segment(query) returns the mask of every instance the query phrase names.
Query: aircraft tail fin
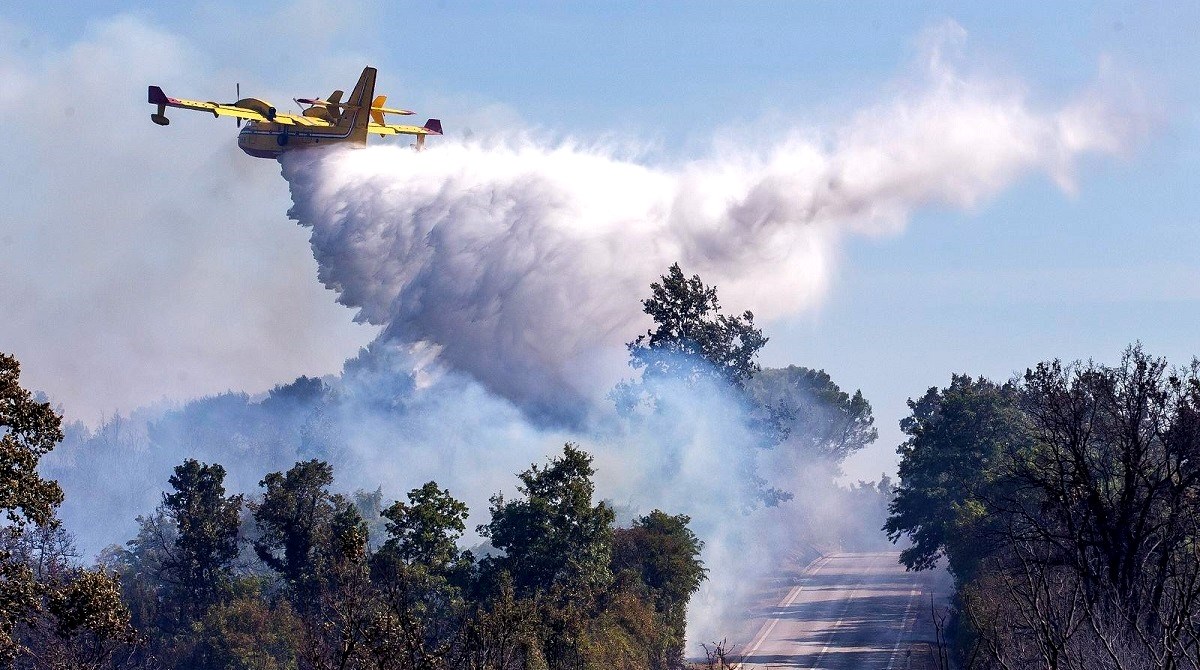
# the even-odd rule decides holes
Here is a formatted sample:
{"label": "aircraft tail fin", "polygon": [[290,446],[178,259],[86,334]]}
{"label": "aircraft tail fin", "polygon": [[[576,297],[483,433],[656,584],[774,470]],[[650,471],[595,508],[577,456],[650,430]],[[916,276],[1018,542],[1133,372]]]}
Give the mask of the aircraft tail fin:
{"label": "aircraft tail fin", "polygon": [[367,138],[367,130],[371,117],[371,104],[373,100],[377,69],[367,66],[363,71],[355,87],[344,105],[345,109],[339,122],[339,126],[348,127],[349,132],[348,140],[360,144],[366,144]]}
{"label": "aircraft tail fin", "polygon": [[341,89],[332,92],[326,100],[326,104],[324,107],[327,111],[331,120],[339,120],[343,111],[341,104],[341,100],[344,93]]}
{"label": "aircraft tail fin", "polygon": [[426,135],[443,135],[441,123],[439,119],[428,119],[426,123],[423,127],[426,133],[416,135],[416,142],[414,146],[419,152],[424,149]]}
{"label": "aircraft tail fin", "polygon": [[386,125],[386,120],[382,108],[384,108],[387,99],[387,95],[379,95],[372,101],[371,117],[373,122],[380,125]]}
{"label": "aircraft tail fin", "polygon": [[165,94],[160,87],[151,84],[148,88],[148,103],[156,105],[156,113],[151,114],[151,118],[154,123],[164,126],[170,123],[169,119],[165,115],[165,108],[170,104],[170,100]]}

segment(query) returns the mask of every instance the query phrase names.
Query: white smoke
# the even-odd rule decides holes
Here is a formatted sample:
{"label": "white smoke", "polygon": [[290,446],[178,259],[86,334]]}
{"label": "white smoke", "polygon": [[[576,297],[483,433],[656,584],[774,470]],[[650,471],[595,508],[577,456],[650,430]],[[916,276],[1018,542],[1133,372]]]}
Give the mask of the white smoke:
{"label": "white smoke", "polygon": [[395,147],[289,154],[282,162],[294,204],[289,215],[310,228],[321,281],[338,293],[340,303],[359,309],[358,320],[385,326],[385,340],[435,344],[443,364],[466,373],[536,417],[573,419],[624,370],[622,344],[646,326],[638,301],[672,262],[718,286],[727,310],[750,309],[767,320],[814,306],[825,292],[842,235],[899,232],[916,209],[926,205],[973,206],[1030,171],[1043,171],[1068,189],[1074,164],[1086,153],[1118,151],[1128,133],[1128,124],[1090,93],[1051,110],[1035,107],[1020,87],[961,76],[945,62],[940,45],[931,50],[921,84],[826,128],[791,130],[765,151],[730,148],[676,166],[649,166],[620,158],[608,149],[566,144],[545,146],[529,139],[498,144],[439,139],[423,154]]}
{"label": "white smoke", "polygon": [[[488,495],[514,485],[513,474],[575,439],[595,455],[599,493],[642,514],[654,508],[693,515],[695,531],[705,540],[711,582],[693,609],[693,637],[702,640],[723,621],[721,605],[795,538],[763,537],[789,528],[774,519],[791,511],[761,510],[744,517],[746,487],[726,485],[758,450],[739,407],[719,390],[682,388],[662,396],[666,411],[639,424],[578,420],[626,369],[622,345],[647,326],[638,301],[673,261],[717,286],[727,311],[753,310],[762,321],[813,307],[825,294],[844,235],[895,234],[922,205],[974,206],[1027,173],[1044,172],[1069,191],[1073,169],[1083,154],[1117,152],[1129,135],[1128,121],[1110,110],[1111,98],[1089,91],[1054,107],[1035,104],[1019,85],[962,75],[948,64],[938,41],[916,81],[900,83],[894,96],[825,126],[777,131],[763,127],[729,128],[726,135],[757,146],[721,146],[703,158],[676,164],[638,163],[609,148],[521,139],[498,144],[437,138],[423,154],[390,147],[287,155],[282,168],[291,188],[293,217],[310,229],[320,279],[365,321],[384,327],[379,350],[411,352],[412,377],[347,368],[338,391],[352,399],[327,418],[330,440],[343,449],[338,476],[368,488],[382,483],[392,498],[433,478],[472,504],[473,522],[484,522]],[[24,254],[28,264],[77,268],[70,283],[111,272],[121,309],[85,294],[77,303],[103,305],[96,317],[135,325],[140,337],[126,357],[79,347],[103,329],[83,320],[69,346],[39,347],[71,361],[131,360],[145,369],[134,375],[126,364],[105,368],[154,385],[131,398],[157,397],[162,391],[162,360],[178,361],[190,349],[202,350],[187,369],[207,371],[202,388],[261,387],[308,367],[335,333],[313,329],[316,298],[291,294],[307,266],[287,262],[288,273],[252,254],[296,259],[275,239],[245,244],[246,260],[225,262],[259,283],[232,283],[213,258],[229,255],[199,238],[240,239],[278,204],[260,195],[270,186],[233,170],[250,169],[232,150],[196,167],[201,174],[179,202],[205,202],[210,226],[156,213],[158,199],[144,174],[106,169],[106,162],[76,162],[78,137],[43,138],[79,184],[122,195],[123,207],[99,224],[91,218],[97,197],[77,197],[27,226],[51,231],[59,218],[87,230],[84,263],[46,263],[38,249]],[[116,496],[160,484],[183,456],[222,462],[242,479],[235,488],[249,492],[266,469],[279,469],[308,454],[283,439],[273,452],[245,426],[248,400],[221,398],[194,423],[158,422],[142,454],[111,456],[112,475],[97,479],[94,460],[77,470]],[[174,300],[167,289],[154,301],[126,289],[144,267],[164,267],[154,286],[172,288],[179,263],[142,261],[159,246],[143,242],[161,220],[179,222],[160,235],[194,255],[183,294],[205,300]],[[43,69],[74,85],[49,88],[79,94],[78,86],[120,69],[84,50]],[[163,73],[134,71],[114,119],[144,115],[143,86]],[[15,293],[6,310],[19,317],[1,334],[12,339],[50,295]],[[123,162],[156,174],[183,155],[147,144]],[[148,42],[122,22],[101,34],[100,46]],[[174,63],[169,70],[192,71],[189,60],[122,56],[115,63]],[[99,136],[98,144],[140,148],[149,131],[132,138]],[[149,489],[120,510],[145,511],[159,496]],[[107,507],[68,490],[68,502],[93,513]],[[255,191],[213,210],[213,193]],[[527,416],[572,424],[576,430],[530,426]],[[105,514],[75,528],[109,528],[114,514]],[[779,473],[778,485],[800,492],[792,473]],[[429,354],[457,373],[438,378]],[[198,425],[231,439],[200,440]],[[0,112],[24,98],[0,93]],[[237,208],[250,199],[264,201],[252,215]],[[47,336],[39,331],[23,340],[30,351]],[[272,340],[266,350],[230,342]],[[274,351],[295,348],[297,364]],[[115,223],[141,221],[125,235]],[[403,398],[403,412],[380,401]],[[264,339],[282,327],[293,337]],[[16,91],[33,90],[18,78]]]}
{"label": "white smoke", "polygon": [[[351,323],[349,310],[332,303],[326,291],[312,280],[316,265],[307,252],[304,233],[282,220],[288,192],[269,163],[250,159],[236,148],[234,122],[176,110],[167,129],[150,123],[147,84],[160,84],[174,95],[223,100],[234,95],[234,82],[241,80],[244,92],[287,100],[244,74],[250,69],[266,76],[263,63],[240,53],[234,61],[247,69],[220,69],[208,47],[132,14],[95,19],[76,40],[59,45],[58,29],[47,35],[33,27],[5,24],[6,2],[0,12],[0,117],[8,136],[0,167],[0,350],[17,355],[26,382],[62,404],[69,418],[93,424],[116,411],[127,413],[165,398],[174,402],[231,389],[259,392],[296,376],[334,373],[375,331]],[[313,54],[313,68],[283,68],[274,84],[283,90],[300,91],[319,82],[337,83],[363,66]],[[253,44],[262,48],[291,46],[274,39],[275,32],[259,31]]]}
{"label": "white smoke", "polygon": [[[460,492],[495,490],[494,471],[477,470],[483,444],[487,463],[533,461],[572,435],[596,456],[598,492],[626,509],[688,514],[703,540],[710,580],[689,609],[689,638],[696,642],[723,635],[740,616],[756,580],[820,534],[796,524],[836,524],[855,517],[838,503],[801,495],[791,505],[752,511],[754,471],[770,472],[770,483],[794,492],[827,491],[828,471],[775,472],[755,462],[765,456],[739,402],[720,389],[660,388],[660,411],[640,421],[609,420],[598,413],[596,399],[628,372],[622,345],[649,325],[639,301],[673,261],[718,287],[726,311],[753,310],[761,322],[813,307],[825,295],[844,235],[897,234],[923,205],[971,208],[1030,172],[1044,172],[1066,191],[1081,155],[1119,152],[1135,128],[1094,90],[1049,109],[1034,104],[1019,85],[962,76],[945,61],[946,38],[932,44],[920,76],[891,98],[822,128],[795,128],[760,149],[724,145],[706,157],[668,166],[632,161],[610,148],[524,139],[495,142],[439,138],[422,154],[394,147],[290,154],[282,162],[292,192],[291,216],[309,229],[321,281],[365,322],[383,326],[380,344],[422,347],[448,369],[464,374],[554,431],[534,430],[486,394],[446,396],[435,382],[428,396],[444,404],[426,418],[434,427],[430,439],[447,430],[462,446],[438,453],[469,455],[448,469],[432,464],[429,473]],[[367,436],[361,458],[419,464],[428,439],[378,454],[376,436]],[[941,37],[961,38],[950,25]],[[874,530],[882,518],[862,522]],[[363,469],[382,473],[385,463]]]}

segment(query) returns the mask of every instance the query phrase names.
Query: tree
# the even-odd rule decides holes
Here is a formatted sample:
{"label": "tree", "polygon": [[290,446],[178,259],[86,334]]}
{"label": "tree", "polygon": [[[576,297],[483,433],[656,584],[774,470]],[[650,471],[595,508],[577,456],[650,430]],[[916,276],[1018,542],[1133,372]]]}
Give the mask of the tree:
{"label": "tree", "polygon": [[[56,524],[55,512],[64,497],[57,483],[40,477],[37,470],[40,458],[52,450],[63,438],[61,419],[46,402],[38,402],[19,383],[20,366],[15,357],[0,352],[0,508],[10,525],[2,531],[19,540],[29,522],[43,527]],[[13,637],[14,629],[18,623],[29,618],[38,606],[38,587],[33,571],[8,550],[0,549],[0,662],[13,659],[19,651],[19,645]]]}
{"label": "tree", "polygon": [[174,492],[163,494],[163,510],[176,526],[177,532],[174,542],[174,548],[163,567],[171,574],[181,601],[179,610],[189,619],[203,613],[227,587],[233,561],[238,557],[238,537],[242,495],[226,497],[223,483],[226,471],[220,464],[206,465],[191,458],[175,468],[169,482]]}
{"label": "tree", "polygon": [[613,574],[632,573],[649,592],[656,614],[664,622],[667,633],[662,656],[652,661],[652,667],[682,667],[686,627],[686,610],[691,597],[699,589],[707,571],[699,557],[704,544],[689,528],[690,517],[683,515],[672,516],[656,509],[649,514],[636,519],[630,529],[616,529],[614,534],[612,568]]}
{"label": "tree", "polygon": [[631,367],[643,370],[648,377],[677,377],[689,380],[715,377],[739,388],[760,369],[755,360],[758,352],[767,342],[760,329],[754,328],[752,312],[746,311],[740,316],[721,315],[716,286],[706,286],[697,274],[687,280],[677,262],[660,281],[651,284],[652,296],[642,301],[644,312],[652,317],[657,327],[627,344]]}
{"label": "tree", "polygon": [[539,613],[532,599],[517,599],[510,574],[502,571],[497,577],[493,595],[475,606],[465,623],[455,663],[450,667],[460,667],[472,670],[524,670],[546,666],[539,643]]}
{"label": "tree", "polygon": [[453,498],[447,490],[439,489],[436,482],[432,481],[408,493],[408,502],[397,501],[381,513],[388,521],[386,528],[389,537],[382,550],[394,552],[398,558],[408,564],[420,565],[434,572],[444,572],[461,557],[456,542],[464,532],[468,509],[465,504]]}
{"label": "tree", "polygon": [[280,574],[287,585],[293,606],[305,629],[299,656],[311,667],[350,668],[364,657],[372,603],[369,580],[367,527],[353,502],[328,490],[333,481],[333,469],[326,463],[315,459],[297,463],[286,473],[269,473],[260,483],[266,490],[261,501],[251,504],[260,535],[253,543],[257,556],[269,567]]}
{"label": "tree", "polygon": [[301,631],[303,626],[286,601],[272,604],[256,595],[232,599],[228,602],[212,606],[200,621],[195,633],[198,656],[206,659],[208,668],[226,670],[296,670],[298,650],[302,644]]}
{"label": "tree", "polygon": [[312,557],[312,575],[306,578],[300,612],[305,631],[302,655],[308,668],[345,668],[364,667],[369,657],[372,631],[376,626],[376,600],[370,581],[367,527],[354,504],[344,496],[334,495],[329,498],[330,515],[327,526],[318,527]]}
{"label": "tree", "polygon": [[901,457],[898,486],[884,530],[894,542],[906,534],[913,544],[901,553],[901,561],[910,569],[932,568],[942,554],[948,556],[951,570],[962,580],[968,580],[979,560],[989,553],[1001,534],[991,506],[1000,498],[997,481],[1007,455],[1029,441],[1024,417],[1019,408],[1017,390],[1013,384],[997,384],[983,378],[955,375],[946,389],[930,388],[920,400],[907,402],[912,414],[900,423],[908,438],[897,450]]}
{"label": "tree", "polygon": [[1014,460],[1013,478],[1024,495],[1012,498],[1006,509],[1014,546],[1034,545],[1028,560],[1037,570],[1065,567],[1080,590],[1087,623],[1095,633],[1135,639],[1137,654],[1164,668],[1200,666],[1200,443],[1200,361],[1172,371],[1165,360],[1147,355],[1139,345],[1127,349],[1119,366],[1107,367],[1091,363],[1066,366],[1055,360],[1025,372],[1021,404],[1032,426],[1034,447]]}
{"label": "tree", "polygon": [[327,537],[334,514],[333,498],[327,487],[333,483],[333,470],[327,463],[314,459],[298,463],[286,473],[274,472],[265,476],[259,484],[266,489],[261,501],[250,504],[261,536],[253,542],[256,554],[269,567],[279,573],[300,596],[317,576],[322,540]]}
{"label": "tree", "polygon": [[389,662],[400,668],[422,668],[445,667],[463,630],[466,607],[461,587],[470,564],[470,554],[458,551],[456,542],[464,531],[468,508],[432,481],[408,493],[408,502],[398,501],[384,510],[389,538],[372,559],[372,576],[382,607],[372,634],[372,652],[380,667]]}
{"label": "tree", "polygon": [[45,641],[30,655],[37,661],[31,666],[43,668],[75,668],[81,670],[96,670],[120,666],[131,654],[138,642],[138,636],[131,623],[129,610],[122,601],[120,584],[117,577],[101,569],[72,569],[67,579],[56,584],[48,591],[44,608],[53,624],[54,639]]}
{"label": "tree", "polygon": [[1042,363],[1028,370],[1022,379],[1003,385],[958,376],[941,392],[931,388],[902,426],[911,438],[901,447],[900,485],[886,528],[893,539],[907,533],[914,545],[901,555],[910,568],[929,568],[943,552],[959,581],[959,600],[978,667],[1119,668],[1175,668],[1200,666],[1200,429],[1200,361],[1176,370],[1135,346],[1126,351],[1119,365]]}
{"label": "tree", "polygon": [[578,596],[607,584],[611,578],[610,569],[613,510],[604,503],[591,504],[594,491],[592,457],[573,444],[566,443],[561,456],[540,467],[535,464],[519,475],[523,486],[517,487],[523,498],[509,501],[499,494],[491,499],[491,521],[477,530],[505,555],[495,560],[499,567],[511,574],[518,594],[549,590],[557,586],[570,596]]}
{"label": "tree", "polygon": [[826,372],[792,365],[781,369],[766,368],[758,371],[746,385],[747,395],[766,417],[766,421],[775,440],[787,447],[797,460],[809,461],[814,457],[837,463],[874,442],[878,436],[870,404],[858,390],[852,395],[843,391]]}
{"label": "tree", "polygon": [[20,652],[12,667],[20,670],[74,668],[83,670],[121,667],[138,651],[139,639],[131,623],[129,608],[122,602],[118,578],[104,569],[83,569],[78,566],[79,555],[70,534],[58,524],[41,526],[29,526],[19,535],[5,534],[0,544],[14,561],[30,570],[34,579],[33,594],[35,605],[18,624],[14,635]]}
{"label": "tree", "polygon": [[521,498],[509,501],[499,494],[491,499],[491,522],[477,530],[505,555],[485,559],[482,568],[492,584],[510,574],[517,597],[533,599],[538,607],[542,656],[551,669],[585,667],[589,627],[601,610],[597,598],[613,581],[610,568],[613,512],[604,502],[593,505],[592,457],[571,443],[566,443],[561,457],[553,458],[547,466],[533,465],[519,476]]}
{"label": "tree", "polygon": [[175,525],[168,519],[160,506],[152,515],[136,517],[139,532],[123,546],[113,545],[105,549],[98,560],[101,565],[117,574],[120,579],[124,601],[131,611],[132,623],[136,629],[150,634],[152,644],[158,631],[172,629],[180,623],[179,618],[171,608],[169,593],[168,570],[164,567],[170,559],[177,531]]}
{"label": "tree", "polygon": [[43,479],[38,475],[37,468],[40,458],[51,451],[62,439],[61,418],[47,402],[37,402],[29,391],[19,385],[20,365],[12,355],[0,353],[0,508],[11,523],[19,527],[31,522],[42,526],[52,523],[56,509],[62,503],[63,493],[56,482]]}

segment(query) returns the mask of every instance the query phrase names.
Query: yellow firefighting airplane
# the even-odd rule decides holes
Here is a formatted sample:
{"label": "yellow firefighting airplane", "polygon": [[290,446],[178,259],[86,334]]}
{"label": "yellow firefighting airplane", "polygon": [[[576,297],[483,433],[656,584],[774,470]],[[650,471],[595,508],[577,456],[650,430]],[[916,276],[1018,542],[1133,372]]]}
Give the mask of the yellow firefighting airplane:
{"label": "yellow firefighting airplane", "polygon": [[170,98],[157,86],[149,86],[148,101],[158,108],[150,117],[158,125],[169,125],[164,108],[171,107],[210,112],[216,117],[227,116],[236,118],[240,127],[242,119],[249,121],[239,134],[238,146],[252,157],[275,158],[285,151],[344,142],[362,146],[366,144],[368,134],[416,136],[416,149],[423,148],[426,136],[443,134],[439,119],[429,119],[424,126],[386,124],[384,114],[409,115],[411,111],[384,107],[386,96],[373,97],[377,70],[366,66],[348,100],[341,102],[342,91],[336,91],[327,99],[296,99],[297,103],[310,105],[299,115],[282,113],[265,101],[254,98],[245,98],[229,104]]}

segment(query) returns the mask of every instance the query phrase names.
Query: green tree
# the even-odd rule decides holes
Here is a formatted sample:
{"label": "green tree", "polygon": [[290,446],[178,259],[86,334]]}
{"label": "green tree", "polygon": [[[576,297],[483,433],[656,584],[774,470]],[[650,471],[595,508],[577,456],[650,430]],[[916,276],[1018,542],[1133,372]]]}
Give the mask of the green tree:
{"label": "green tree", "polygon": [[170,573],[181,601],[179,611],[188,619],[196,617],[217,601],[221,593],[227,590],[233,561],[238,555],[238,537],[242,495],[226,496],[224,485],[225,469],[219,464],[206,465],[191,458],[175,467],[169,483],[174,492],[164,493],[162,506],[166,515],[176,526],[174,548],[163,567]]}
{"label": "green tree", "polygon": [[19,536],[5,534],[0,544],[14,562],[28,569],[34,578],[32,593],[35,603],[16,627],[14,635],[19,651],[13,667],[22,670],[29,668],[79,668],[83,669],[120,667],[138,648],[136,635],[130,621],[130,611],[121,601],[118,578],[102,569],[83,569],[78,566],[79,556],[70,534],[58,524],[27,526]]}
{"label": "green tree", "polygon": [[130,609],[134,627],[149,634],[153,646],[158,631],[173,629],[179,622],[179,618],[170,608],[168,570],[164,567],[169,560],[177,530],[167,517],[160,506],[152,515],[136,517],[139,532],[123,546],[113,545],[104,550],[98,560],[101,565],[117,574],[120,579],[124,601]]}
{"label": "green tree", "polygon": [[768,339],[754,326],[752,313],[748,310],[740,316],[721,315],[716,286],[706,286],[697,274],[688,279],[676,262],[660,280],[651,284],[652,296],[642,301],[644,312],[652,317],[656,327],[627,344],[633,369],[643,369],[648,377],[678,377],[690,380],[714,376],[739,388],[760,369],[754,358]]}
{"label": "green tree", "polygon": [[369,581],[367,526],[354,503],[343,496],[331,494],[328,488],[333,483],[333,470],[329,464],[315,459],[297,463],[286,473],[269,473],[260,483],[266,490],[261,501],[251,504],[259,535],[253,543],[257,556],[270,568],[278,573],[287,585],[292,604],[304,628],[303,642],[299,652],[304,666],[346,668],[365,662],[373,601]]}
{"label": "green tree", "polygon": [[298,463],[285,473],[276,472],[266,475],[259,483],[265,490],[262,500],[251,505],[260,536],[253,543],[257,555],[267,566],[279,573],[301,597],[318,577],[321,550],[325,547],[335,512],[334,500],[328,489],[334,480],[331,466],[322,461],[314,459]]}
{"label": "green tree", "polygon": [[461,667],[473,670],[508,670],[542,668],[546,666],[539,638],[541,633],[538,610],[533,600],[517,598],[510,574],[501,571],[497,577],[492,594],[476,603],[465,622],[453,667]]}
{"label": "green tree", "polygon": [[499,567],[511,574],[518,594],[549,590],[557,586],[574,596],[605,586],[611,581],[610,569],[613,511],[606,503],[591,503],[594,491],[592,457],[573,444],[566,443],[561,456],[551,460],[547,466],[534,465],[518,475],[522,483],[518,489],[523,497],[507,501],[500,493],[491,499],[491,521],[477,530],[505,555],[494,560]]}
{"label": "green tree", "polygon": [[[27,524],[50,526],[56,524],[55,513],[63,498],[62,491],[56,482],[39,477],[37,469],[40,458],[52,450],[62,439],[61,418],[48,403],[36,401],[31,393],[20,385],[20,366],[15,357],[0,352],[0,510],[7,519],[9,525],[1,530],[13,541],[19,541]],[[28,619],[39,606],[39,589],[33,570],[10,551],[0,548],[0,662],[15,658],[20,647],[12,635],[18,623]]]}
{"label": "green tree", "polygon": [[1017,388],[1012,384],[997,384],[984,378],[974,379],[964,375],[955,375],[946,389],[931,388],[918,401],[908,400],[911,415],[900,422],[907,439],[897,450],[901,457],[898,484],[884,529],[894,542],[906,534],[913,544],[901,552],[901,560],[910,570],[933,568],[940,556],[948,556],[951,569],[960,580],[969,580],[981,559],[993,552],[1003,533],[999,520],[992,514],[995,503],[1003,497],[1003,476],[1009,456],[1029,442],[1029,429],[1020,408]]}
{"label": "green tree", "polygon": [[398,558],[406,563],[424,566],[431,571],[443,572],[461,558],[456,543],[465,530],[465,521],[468,515],[467,505],[451,497],[448,490],[439,489],[436,482],[432,481],[408,493],[408,502],[397,501],[381,513],[388,521],[386,528],[389,537],[382,550],[394,552]]}
{"label": "green tree", "polygon": [[198,625],[195,632],[197,651],[196,656],[205,659],[204,667],[225,670],[296,670],[298,666],[298,651],[302,645],[302,624],[286,601],[272,603],[256,595],[238,597],[210,608]]}
{"label": "green tree", "polygon": [[381,668],[388,658],[403,668],[445,667],[462,633],[467,610],[461,587],[470,564],[469,554],[458,551],[456,542],[464,531],[468,508],[432,481],[408,493],[408,502],[398,501],[382,512],[387,522],[388,539],[372,559],[372,577],[383,609],[375,618],[372,651]]}
{"label": "green tree", "polygon": [[62,439],[61,418],[47,402],[37,402],[29,391],[21,387],[19,382],[20,366],[16,359],[10,355],[0,353],[0,509],[13,525],[20,526],[30,522],[41,525],[52,524],[55,513],[63,498],[62,492],[56,481],[42,479],[36,471],[40,458],[52,450]]}
{"label": "green tree", "polygon": [[689,529],[690,517],[683,515],[670,515],[655,509],[649,514],[636,519],[630,529],[616,529],[614,534],[612,568],[613,573],[619,576],[626,572],[635,575],[641,584],[649,591],[656,615],[662,620],[667,633],[662,656],[652,662],[652,667],[678,667],[682,665],[686,627],[686,610],[691,597],[699,588],[707,573],[700,556],[704,543]]}
{"label": "green tree", "polygon": [[376,600],[370,580],[367,526],[354,503],[340,494],[329,497],[329,522],[317,528],[311,561],[311,575],[305,578],[303,598],[298,600],[300,616],[306,631],[302,657],[307,659],[303,665],[320,668],[344,668],[367,667],[377,611]]}
{"label": "green tree", "polygon": [[910,403],[914,414],[902,424],[910,439],[901,447],[900,484],[886,528],[893,540],[908,534],[914,544],[901,555],[909,568],[928,568],[944,553],[959,583],[959,606],[974,667],[1048,667],[1052,668],[1139,667],[1200,667],[1200,495],[1200,361],[1176,370],[1136,346],[1127,349],[1119,366],[1050,361],[1029,369],[1021,380],[1003,384],[955,376],[947,390],[931,389],[922,400]]}
{"label": "green tree", "polygon": [[852,395],[843,391],[826,372],[792,365],[785,368],[768,368],[758,371],[746,385],[747,395],[763,414],[773,439],[786,447],[795,457],[796,461],[810,461],[814,457],[837,463],[874,442],[878,436],[870,404],[858,390]]}
{"label": "green tree", "polygon": [[603,611],[601,597],[613,581],[610,568],[613,512],[604,502],[593,504],[592,457],[568,442],[561,455],[545,466],[533,465],[521,475],[520,498],[509,501],[499,494],[491,499],[491,522],[478,530],[505,554],[485,559],[481,564],[488,584],[502,583],[504,575],[510,575],[518,598],[533,600],[538,615],[540,655],[551,670],[589,667],[590,638],[596,619]]}
{"label": "green tree", "polygon": [[119,578],[101,569],[72,569],[68,579],[55,584],[48,590],[44,608],[53,624],[54,640],[45,639],[31,655],[39,660],[35,665],[48,668],[73,668],[84,670],[120,667],[130,659],[138,641],[138,636],[131,624],[130,612],[122,600]]}

